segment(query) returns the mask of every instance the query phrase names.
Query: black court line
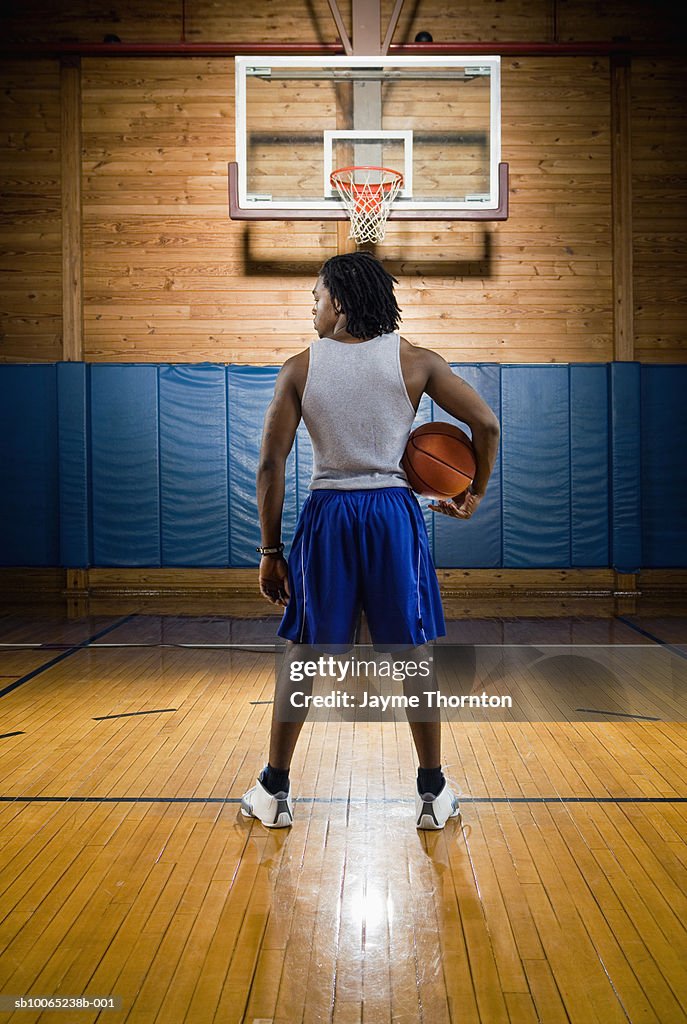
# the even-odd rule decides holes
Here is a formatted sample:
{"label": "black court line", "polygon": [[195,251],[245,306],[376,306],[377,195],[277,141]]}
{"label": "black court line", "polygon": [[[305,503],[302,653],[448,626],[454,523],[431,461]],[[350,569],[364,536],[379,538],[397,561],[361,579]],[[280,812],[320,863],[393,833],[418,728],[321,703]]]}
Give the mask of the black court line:
{"label": "black court line", "polygon": [[98,721],[128,717],[143,715],[175,712],[179,709],[173,708],[175,709],[162,709],[146,710],[134,712],[108,715],[95,717],[91,720]]}
{"label": "black court line", "polygon": [[273,704],[274,700],[272,699],[270,700],[262,700],[250,701],[249,704],[254,705],[262,705]]}
{"label": "black court line", "polygon": [[[20,802],[25,803],[100,803],[221,804],[240,804],[242,797],[139,797],[93,796],[0,796],[0,803]],[[687,797],[577,797],[573,796],[523,797],[479,797],[463,796],[459,795],[460,804],[662,804],[687,803]],[[378,804],[409,803],[414,798],[370,798],[362,797],[358,798],[338,797],[324,798],[295,796],[293,802],[325,804],[337,803],[352,804]]]}
{"label": "black court line", "polygon": [[91,647],[98,650],[128,648],[154,648],[177,649],[206,650],[237,650],[263,654],[271,654],[284,649],[283,645],[278,645],[266,643],[262,644],[255,642],[251,644],[225,643],[178,643],[91,643]]}
{"label": "black court line", "polygon": [[[146,649],[238,650],[256,653],[266,653],[270,654],[285,650],[284,646],[267,643],[260,645],[255,642],[251,644],[223,643],[148,643],[140,642],[98,643],[90,639],[77,646],[99,650],[139,648]],[[74,645],[70,644],[48,643],[6,643],[0,642],[0,653],[27,652],[49,650],[70,651],[74,649]],[[13,676],[0,676],[0,678],[13,678]]]}
{"label": "black court line", "polygon": [[661,719],[657,717],[631,713],[626,713],[614,711],[598,709],[576,708],[574,712],[580,712],[598,715],[605,715],[650,721],[661,721]]}
{"label": "black court line", "polygon": [[98,633],[77,645],[72,646],[61,654],[16,680],[11,684],[0,690],[0,698],[6,695],[25,683],[36,677],[67,658],[84,649],[95,640],[118,628],[122,625],[136,618],[139,613],[134,613],[119,620],[113,624],[105,628]]}
{"label": "black court line", "polygon": [[22,731],[13,731],[15,732],[11,732],[4,734],[0,734],[0,739],[12,737],[13,736],[22,735],[26,734]]}
{"label": "black court line", "polygon": [[624,616],[618,616],[617,619],[641,635],[664,647],[687,661],[687,653],[674,644],[664,640],[647,630],[639,626]]}

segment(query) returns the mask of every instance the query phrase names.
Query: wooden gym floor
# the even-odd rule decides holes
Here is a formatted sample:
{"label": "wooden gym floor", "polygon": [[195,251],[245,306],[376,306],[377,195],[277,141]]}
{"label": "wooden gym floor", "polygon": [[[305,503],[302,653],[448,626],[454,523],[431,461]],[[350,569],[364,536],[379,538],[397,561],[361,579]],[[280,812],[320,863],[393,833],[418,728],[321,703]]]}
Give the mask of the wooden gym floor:
{"label": "wooden gym floor", "polygon": [[[273,638],[274,620],[258,605],[212,615],[153,614],[148,608],[69,621],[60,615],[12,610],[0,615],[0,995],[17,997],[117,997],[120,1009],[0,1012],[0,1021],[171,1024],[336,1022],[340,1024],[534,1024],[677,1024],[687,1020],[687,828],[687,740],[684,722],[620,717],[602,722],[456,722],[444,725],[444,761],[461,794],[464,823],[450,822],[442,833],[417,833],[412,820],[415,762],[407,724],[307,723],[293,764],[294,828],[273,833],[239,815],[238,800],[265,761],[273,681],[273,659],[259,647]],[[582,615],[467,619],[451,624],[452,637],[465,643],[633,644],[639,660],[659,646],[678,662],[687,656],[687,616],[670,609],[593,619]],[[672,688],[672,698],[683,719],[687,695]]]}

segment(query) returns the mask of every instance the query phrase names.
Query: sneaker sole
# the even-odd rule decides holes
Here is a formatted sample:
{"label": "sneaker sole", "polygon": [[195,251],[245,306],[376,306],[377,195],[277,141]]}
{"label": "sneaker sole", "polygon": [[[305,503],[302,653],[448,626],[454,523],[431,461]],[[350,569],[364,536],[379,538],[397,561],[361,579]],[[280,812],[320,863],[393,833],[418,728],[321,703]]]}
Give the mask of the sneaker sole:
{"label": "sneaker sole", "polygon": [[[415,827],[419,830],[442,830],[445,826],[446,822],[439,824],[431,815],[424,814],[419,817]],[[458,808],[456,811],[452,812],[447,820],[461,818],[461,813]]]}
{"label": "sneaker sole", "polygon": [[241,805],[241,814],[245,817],[260,821],[263,826],[269,828],[282,828],[291,826],[294,823],[292,817],[287,813],[280,813],[274,823],[270,823],[263,821],[257,816],[248,811]]}

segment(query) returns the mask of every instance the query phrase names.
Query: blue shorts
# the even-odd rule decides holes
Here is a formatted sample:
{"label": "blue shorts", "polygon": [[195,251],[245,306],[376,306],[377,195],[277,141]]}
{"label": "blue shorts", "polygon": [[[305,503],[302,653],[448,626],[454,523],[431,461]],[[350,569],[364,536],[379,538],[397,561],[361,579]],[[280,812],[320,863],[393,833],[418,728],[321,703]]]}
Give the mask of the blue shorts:
{"label": "blue shorts", "polygon": [[314,490],[305,501],[297,525],[289,559],[290,599],[277,634],[294,642],[316,645],[351,645],[360,611],[365,610],[373,645],[418,646],[446,633],[436,572],[433,565],[424,518],[415,495],[409,489],[392,487],[367,490]]}

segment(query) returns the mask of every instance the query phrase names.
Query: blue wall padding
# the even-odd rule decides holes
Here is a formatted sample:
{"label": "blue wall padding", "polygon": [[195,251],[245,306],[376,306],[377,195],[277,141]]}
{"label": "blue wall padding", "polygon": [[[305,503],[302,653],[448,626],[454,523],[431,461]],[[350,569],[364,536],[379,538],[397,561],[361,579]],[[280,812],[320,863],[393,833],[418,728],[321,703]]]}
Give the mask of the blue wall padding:
{"label": "blue wall padding", "polygon": [[[227,370],[228,408],[229,504],[230,538],[230,564],[234,566],[254,566],[259,560],[255,550],[260,543],[260,528],[258,519],[255,476],[260,450],[263,421],[272,397],[277,371],[272,367],[229,366]],[[287,465],[285,498],[282,530],[285,538],[292,536],[296,517],[295,494],[295,455],[292,451]]]}
{"label": "blue wall padding", "polygon": [[[272,395],[278,369],[244,366],[62,363],[0,366],[0,487],[0,565],[53,566],[256,566],[259,536],[255,479],[264,416]],[[620,364],[531,365],[464,364],[452,367],[501,415],[502,451],[477,518],[459,523],[429,513],[427,500],[421,501],[437,566],[548,568],[611,566],[628,573],[643,567],[687,567],[687,402],[687,367]],[[283,536],[288,548],[312,471],[312,446],[302,423],[287,465]],[[425,395],[414,424],[449,417]]]}
{"label": "blue wall padding", "polygon": [[160,366],[159,379],[160,487],[162,564],[166,566],[226,566],[229,561],[229,546],[226,373],[222,366],[214,365]]}
{"label": "blue wall padding", "polygon": [[[500,566],[502,557],[501,476],[500,455],[495,465],[487,493],[481,503],[478,515],[468,521],[459,521],[440,515],[434,516],[434,546],[435,564],[442,567],[487,568]],[[492,364],[452,365],[453,370],[481,396],[500,419],[500,386],[501,366]],[[434,403],[433,408],[434,420],[454,422],[469,434],[470,430],[465,424],[457,421]]]}
{"label": "blue wall padding", "polygon": [[597,364],[569,366],[570,376],[571,531],[571,562],[573,567],[603,567],[609,564],[609,456],[608,451],[609,435],[608,374],[606,366]]}
{"label": "blue wall padding", "polygon": [[54,364],[35,365],[3,365],[0,380],[0,565],[43,566],[59,565],[59,513],[56,368]]}
{"label": "blue wall padding", "polygon": [[65,568],[90,565],[91,537],[89,486],[88,431],[88,366],[79,362],[62,362],[57,364],[59,473],[59,513],[60,547],[59,564]]}
{"label": "blue wall padding", "polygon": [[121,365],[95,364],[90,367],[91,454],[93,549],[93,564],[99,566],[159,566],[161,549],[160,510],[158,382],[158,367],[154,365]]}
{"label": "blue wall padding", "polygon": [[568,367],[561,365],[545,366],[502,366],[502,483],[503,567],[566,567],[571,565],[570,508],[570,427]]}
{"label": "blue wall padding", "polygon": [[612,363],[610,368],[611,414],[611,512],[612,520],[611,543],[611,564],[618,572],[629,573],[637,572],[642,564],[641,509],[641,406],[640,363]]}
{"label": "blue wall padding", "polygon": [[641,370],[642,442],[641,514],[642,530],[642,557],[644,564],[659,567],[687,566],[687,366],[669,366],[643,365]]}

